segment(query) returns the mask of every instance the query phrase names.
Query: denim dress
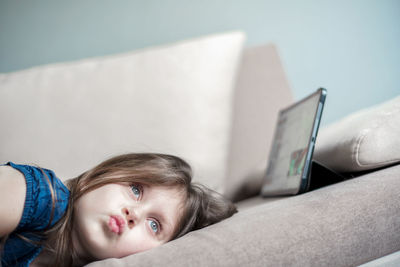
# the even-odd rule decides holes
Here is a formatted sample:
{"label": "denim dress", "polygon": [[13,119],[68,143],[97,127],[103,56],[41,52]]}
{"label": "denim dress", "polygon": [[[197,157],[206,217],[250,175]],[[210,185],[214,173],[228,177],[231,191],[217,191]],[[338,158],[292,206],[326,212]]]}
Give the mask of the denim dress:
{"label": "denim dress", "polygon": [[[16,229],[8,237],[1,253],[1,267],[16,266],[28,266],[40,253],[43,247],[30,242],[25,241],[19,238],[17,234],[21,235],[33,241],[40,241],[42,238],[34,232],[41,232],[52,226],[61,219],[67,209],[70,192],[67,188],[55,174],[50,170],[27,165],[20,165],[9,162],[6,165],[10,166],[22,173],[25,177],[27,189],[25,203],[22,217]],[[49,185],[49,180],[56,196],[55,207],[53,217],[50,226],[49,224],[52,211],[52,204],[51,189]]]}

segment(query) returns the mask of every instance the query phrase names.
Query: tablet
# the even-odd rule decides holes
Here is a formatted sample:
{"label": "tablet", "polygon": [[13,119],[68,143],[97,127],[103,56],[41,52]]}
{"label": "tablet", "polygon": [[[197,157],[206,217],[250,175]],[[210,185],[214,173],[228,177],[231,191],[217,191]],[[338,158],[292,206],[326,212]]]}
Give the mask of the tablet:
{"label": "tablet", "polygon": [[327,92],[325,88],[319,88],[316,92],[284,109],[279,112],[269,158],[267,170],[264,178],[261,193],[262,196],[294,195],[308,191],[310,184],[310,176],[313,151],[320,122]]}

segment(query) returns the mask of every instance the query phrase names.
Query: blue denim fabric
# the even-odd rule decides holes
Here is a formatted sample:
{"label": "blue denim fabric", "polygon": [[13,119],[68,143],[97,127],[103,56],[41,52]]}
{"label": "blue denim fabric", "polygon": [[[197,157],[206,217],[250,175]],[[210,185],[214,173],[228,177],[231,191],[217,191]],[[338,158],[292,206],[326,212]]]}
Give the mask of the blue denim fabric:
{"label": "blue denim fabric", "polygon": [[[48,229],[55,224],[63,216],[67,209],[70,192],[57,176],[50,170],[27,165],[20,165],[9,162],[5,164],[10,166],[24,174],[27,187],[25,204],[22,217],[15,231],[9,235],[4,247],[1,261],[2,267],[15,266],[27,266],[38,256],[42,249],[42,247],[25,241],[19,238],[17,234],[22,235],[34,241],[40,241],[41,237],[35,233]],[[49,226],[52,209],[52,202],[51,191],[49,185],[49,180],[56,196],[53,218]]]}

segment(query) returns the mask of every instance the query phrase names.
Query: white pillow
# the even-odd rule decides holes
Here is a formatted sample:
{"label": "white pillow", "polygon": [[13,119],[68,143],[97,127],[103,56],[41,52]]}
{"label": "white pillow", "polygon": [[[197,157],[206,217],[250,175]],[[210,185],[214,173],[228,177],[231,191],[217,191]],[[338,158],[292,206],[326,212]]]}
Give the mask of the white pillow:
{"label": "white pillow", "polygon": [[314,157],[316,160],[333,169],[340,172],[352,172],[368,170],[386,166],[400,162],[400,96],[382,104],[366,109],[357,112],[346,117],[338,122],[326,127],[318,134]]}
{"label": "white pillow", "polygon": [[46,65],[17,72],[0,75],[0,162],[14,161],[18,163],[34,163],[53,170],[63,179],[74,177],[104,160],[115,155],[132,152],[159,152],[172,154],[183,157],[194,167],[195,179],[217,190],[222,190],[226,168],[231,122],[231,110],[236,71],[239,63],[245,36],[240,32],[233,32],[180,42],[175,44],[151,48],[119,55],[87,59],[75,62]]}
{"label": "white pillow", "polygon": [[280,109],[293,103],[293,98],[276,46],[272,44],[268,44],[249,48],[246,48],[243,54],[241,66],[238,74],[235,92],[234,114],[230,150],[230,155],[228,163],[229,167],[225,182],[226,186],[225,195],[234,201],[238,201],[258,194],[260,190],[263,178],[265,173],[268,160],[269,152],[272,141],[277,115]]}

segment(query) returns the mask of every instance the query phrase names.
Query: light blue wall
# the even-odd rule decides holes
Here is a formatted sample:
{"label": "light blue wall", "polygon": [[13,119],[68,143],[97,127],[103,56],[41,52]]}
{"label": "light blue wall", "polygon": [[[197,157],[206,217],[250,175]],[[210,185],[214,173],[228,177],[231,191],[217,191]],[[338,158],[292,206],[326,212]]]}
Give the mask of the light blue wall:
{"label": "light blue wall", "polygon": [[32,1],[0,0],[0,72],[8,72],[42,64],[122,52],[153,45],[157,45],[206,34],[238,29],[244,30],[248,37],[247,45],[254,45],[273,41],[277,45],[296,99],[303,97],[320,86],[328,88],[328,96],[323,123],[329,123],[351,112],[386,100],[400,94],[400,0],[338,0],[334,1],[320,0],[263,0],[213,0],[197,1],[181,0],[157,1],[153,0],[131,1],[92,0],[72,1],[40,0]]}

